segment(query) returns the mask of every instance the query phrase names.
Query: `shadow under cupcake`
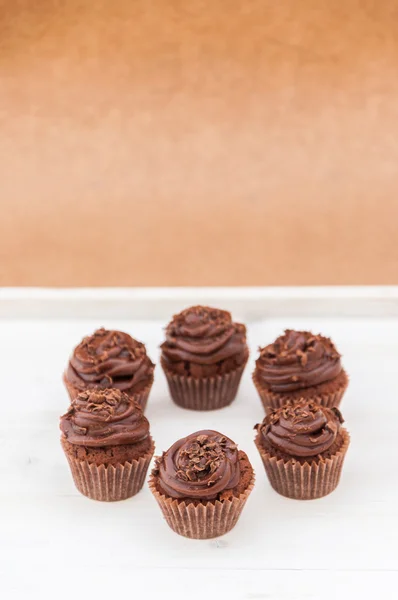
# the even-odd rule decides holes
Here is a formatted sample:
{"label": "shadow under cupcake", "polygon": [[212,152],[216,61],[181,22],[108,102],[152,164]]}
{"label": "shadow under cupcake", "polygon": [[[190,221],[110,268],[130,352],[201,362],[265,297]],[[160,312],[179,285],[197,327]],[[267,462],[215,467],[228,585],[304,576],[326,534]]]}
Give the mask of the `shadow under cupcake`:
{"label": "shadow under cupcake", "polygon": [[341,364],[341,356],[330,339],[320,335],[314,335],[310,332],[302,331],[286,330],[284,334],[264,348],[259,348],[260,352],[253,375],[253,380],[262,402],[266,413],[289,402],[304,398],[313,400],[326,407],[339,406],[349,382],[348,377]]}

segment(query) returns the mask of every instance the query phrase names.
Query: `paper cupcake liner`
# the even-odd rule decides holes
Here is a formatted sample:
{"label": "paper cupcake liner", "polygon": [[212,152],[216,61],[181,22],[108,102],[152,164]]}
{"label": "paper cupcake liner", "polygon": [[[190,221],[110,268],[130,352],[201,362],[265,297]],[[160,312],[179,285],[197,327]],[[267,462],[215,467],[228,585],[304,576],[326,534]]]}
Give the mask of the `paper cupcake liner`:
{"label": "paper cupcake liner", "polygon": [[[289,395],[288,393],[275,393],[264,388],[258,380],[255,372],[254,371],[252,378],[265,410],[266,414],[268,414],[273,410],[281,407],[289,401],[298,400],[300,396],[296,394],[294,397]],[[339,406],[343,396],[348,386],[348,376],[337,391],[318,394],[314,392],[314,396],[310,398],[322,406],[330,408]],[[309,398],[307,394],[305,398]]]}
{"label": "paper cupcake liner", "polygon": [[142,410],[144,412],[146,408],[149,395],[153,384],[154,378],[152,375],[151,379],[145,388],[141,391],[135,394],[128,394],[138,403]]}
{"label": "paper cupcake liner", "polygon": [[343,440],[342,447],[330,458],[318,458],[314,461],[302,464],[293,458],[288,460],[279,459],[269,454],[261,445],[256,437],[255,442],[263,462],[269,481],[276,492],[289,498],[300,500],[307,500],[320,498],[329,494],[336,488],[339,482],[344,460],[350,441],[350,436],[346,430],[342,428]]}
{"label": "paper cupcake liner", "polygon": [[[126,393],[137,402],[144,412],[146,407],[150,391],[154,381],[154,377],[152,375],[151,379],[145,388],[141,391],[137,393],[131,393],[127,389]],[[64,373],[63,379],[65,387],[66,387],[71,400],[73,400],[81,392],[86,390],[84,390],[76,387],[67,381],[65,374]],[[92,389],[91,387],[86,389]]]}
{"label": "paper cupcake liner", "polygon": [[240,382],[246,363],[242,365],[235,370],[225,374],[206,378],[195,378],[175,374],[168,370],[163,361],[161,361],[162,366],[166,376],[171,397],[175,403],[181,407],[188,409],[202,411],[219,409],[232,403],[237,394]]}
{"label": "paper cupcake liner", "polygon": [[155,479],[152,474],[149,480],[149,487],[160,507],[164,517],[171,529],[181,536],[196,539],[208,539],[218,537],[227,533],[236,525],[247,499],[253,488],[255,480],[254,472],[249,485],[244,492],[237,497],[220,501],[195,504],[167,497],[159,492],[156,488]]}
{"label": "paper cupcake liner", "polygon": [[117,501],[126,499],[132,497],[140,491],[144,484],[150,462],[154,453],[154,444],[152,440],[151,448],[146,455],[136,460],[128,461],[122,464],[112,465],[97,465],[86,461],[82,461],[66,454],[76,488],[84,495],[94,500],[103,501]]}

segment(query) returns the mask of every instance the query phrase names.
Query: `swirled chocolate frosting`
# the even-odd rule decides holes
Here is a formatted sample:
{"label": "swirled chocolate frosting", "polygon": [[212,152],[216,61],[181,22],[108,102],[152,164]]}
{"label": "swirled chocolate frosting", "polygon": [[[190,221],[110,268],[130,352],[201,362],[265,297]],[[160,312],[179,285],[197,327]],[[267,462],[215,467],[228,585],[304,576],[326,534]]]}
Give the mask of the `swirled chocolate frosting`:
{"label": "swirled chocolate frosting", "polygon": [[149,437],[149,424],[141,410],[127,394],[117,389],[98,389],[100,388],[79,393],[73,401],[67,413],[61,417],[60,428],[68,442],[75,445],[83,445],[89,447],[117,446],[127,444],[135,444]]}
{"label": "swirled chocolate frosting", "polygon": [[326,452],[334,443],[343,421],[342,415],[337,408],[329,408],[323,407],[314,402],[303,399],[293,404],[288,404],[275,410],[266,417],[261,425],[257,427],[264,439],[273,447],[286,454],[297,457],[311,457]]}
{"label": "swirled chocolate frosting", "polygon": [[246,342],[246,328],[243,324],[233,323],[230,312],[203,306],[194,306],[183,311],[174,317],[166,329],[166,340],[162,345],[162,359],[167,367],[180,374],[196,377],[204,377],[228,372],[245,363],[248,356],[248,350]]}
{"label": "swirled chocolate frosting", "polygon": [[223,491],[233,489],[238,485],[240,478],[240,470],[237,446],[228,438],[220,433],[210,430],[203,430],[192,434],[178,441],[157,460],[156,471],[158,475],[158,484],[162,491],[172,498],[186,498],[204,500],[213,500]]}
{"label": "swirled chocolate frosting", "polygon": [[259,381],[265,384],[272,392],[290,392],[317,385],[331,380],[338,376],[342,369],[340,355],[329,338],[303,331],[286,330],[284,334],[277,338],[275,342],[261,349],[259,357],[256,362],[256,375]]}
{"label": "swirled chocolate frosting", "polygon": [[126,333],[118,331],[111,331],[101,328],[92,335],[83,339],[81,343],[76,347],[70,359],[66,373],[66,377],[71,384],[83,390],[91,387],[116,388],[124,391],[128,390],[133,392],[144,387],[153,375],[154,366],[147,355],[144,344],[135,340]]}

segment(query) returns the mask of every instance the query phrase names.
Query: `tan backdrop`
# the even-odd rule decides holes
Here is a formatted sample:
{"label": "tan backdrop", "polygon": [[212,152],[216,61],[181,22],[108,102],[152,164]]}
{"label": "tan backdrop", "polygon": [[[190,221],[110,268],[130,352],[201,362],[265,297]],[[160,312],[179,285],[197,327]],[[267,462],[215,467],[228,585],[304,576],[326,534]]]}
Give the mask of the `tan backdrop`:
{"label": "tan backdrop", "polygon": [[151,0],[51,0],[0,0],[0,200],[0,285],[189,285],[398,283],[398,9],[395,0],[333,2],[329,0]]}

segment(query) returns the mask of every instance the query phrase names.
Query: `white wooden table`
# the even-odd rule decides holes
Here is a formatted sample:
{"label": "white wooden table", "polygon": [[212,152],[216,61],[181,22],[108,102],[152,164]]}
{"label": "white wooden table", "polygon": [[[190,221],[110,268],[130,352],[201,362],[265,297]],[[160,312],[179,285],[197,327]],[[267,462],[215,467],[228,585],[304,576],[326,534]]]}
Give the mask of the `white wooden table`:
{"label": "white wooden table", "polygon": [[[2,401],[0,427],[0,599],[61,598],[189,598],[270,599],[281,600],[395,597],[398,584],[398,295],[395,288],[228,290],[1,290],[0,300],[0,353]],[[169,529],[148,489],[127,501],[109,504],[91,501],[77,493],[59,443],[58,419],[69,403],[60,377],[73,346],[99,326],[124,330],[146,343],[149,355],[157,363],[164,327],[172,313],[193,303],[207,303],[234,310],[234,317],[247,323],[251,356],[236,400],[231,407],[216,412],[196,413],[177,408],[169,398],[163,373],[158,365],[147,411],[158,453],[167,448],[177,439],[196,430],[209,427],[225,433],[247,452],[257,472],[256,486],[234,531],[217,540],[197,541],[179,537]],[[339,487],[330,497],[304,503],[286,499],[272,491],[253,442],[253,426],[265,416],[250,377],[258,347],[272,341],[285,327],[309,329],[332,337],[343,356],[343,363],[350,376],[350,384],[341,408],[352,439]]]}

